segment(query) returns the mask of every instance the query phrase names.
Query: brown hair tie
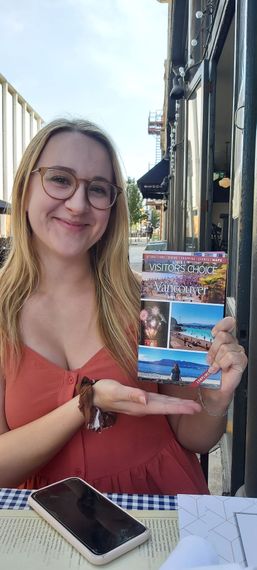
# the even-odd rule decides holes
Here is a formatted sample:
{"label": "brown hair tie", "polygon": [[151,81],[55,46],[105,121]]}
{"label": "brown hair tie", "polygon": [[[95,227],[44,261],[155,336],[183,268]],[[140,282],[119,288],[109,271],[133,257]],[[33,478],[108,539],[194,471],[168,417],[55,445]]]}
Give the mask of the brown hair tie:
{"label": "brown hair tie", "polygon": [[78,408],[82,413],[84,417],[85,421],[85,427],[91,430],[101,432],[103,429],[111,427],[116,421],[116,413],[112,412],[104,412],[98,407],[93,405],[93,399],[94,395],[93,386],[96,382],[96,381],[85,376],[82,379],[76,390],[76,394],[80,394]]}

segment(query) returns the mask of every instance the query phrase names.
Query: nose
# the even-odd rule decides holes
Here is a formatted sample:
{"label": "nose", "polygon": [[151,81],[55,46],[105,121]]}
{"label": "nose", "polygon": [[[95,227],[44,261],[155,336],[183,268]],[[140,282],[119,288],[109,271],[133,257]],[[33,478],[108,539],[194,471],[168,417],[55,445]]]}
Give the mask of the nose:
{"label": "nose", "polygon": [[85,182],[81,181],[78,187],[72,196],[68,198],[65,202],[66,207],[71,210],[75,212],[83,212],[86,210],[90,209],[91,206],[88,200],[87,195],[86,186]]}

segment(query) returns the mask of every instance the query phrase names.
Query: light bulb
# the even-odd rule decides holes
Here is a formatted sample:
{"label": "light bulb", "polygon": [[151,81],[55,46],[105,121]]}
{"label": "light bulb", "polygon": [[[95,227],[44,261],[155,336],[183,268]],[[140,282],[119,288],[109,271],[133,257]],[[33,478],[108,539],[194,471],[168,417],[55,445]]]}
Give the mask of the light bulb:
{"label": "light bulb", "polygon": [[218,183],[220,187],[221,187],[225,189],[229,188],[231,184],[231,182],[230,178],[226,177],[222,177],[224,178],[220,179]]}

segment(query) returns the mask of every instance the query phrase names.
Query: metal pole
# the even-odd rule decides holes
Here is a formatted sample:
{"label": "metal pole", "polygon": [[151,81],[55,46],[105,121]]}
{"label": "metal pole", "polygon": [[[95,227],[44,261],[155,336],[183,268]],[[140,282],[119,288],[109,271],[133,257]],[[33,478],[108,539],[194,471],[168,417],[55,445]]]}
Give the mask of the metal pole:
{"label": "metal pole", "polygon": [[[250,288],[252,235],[254,198],[254,166],[257,110],[256,97],[257,82],[256,71],[256,31],[257,23],[256,4],[255,0],[248,0],[245,5],[245,20],[242,33],[246,30],[246,35],[244,39],[246,45],[245,64],[245,100],[242,171],[240,205],[240,212],[238,234],[238,270],[236,300],[237,336],[241,344],[247,348],[248,342],[249,320],[256,320],[256,315],[253,311],[253,305],[249,304],[250,292],[256,307],[256,290],[253,283]],[[254,335],[252,323],[251,335],[250,364],[248,376],[248,389],[245,374],[236,392],[234,403],[233,443],[231,489],[233,495],[245,481],[245,487],[252,496],[257,496],[257,430],[256,411],[257,401],[256,378],[256,369],[254,357],[256,340],[256,330]],[[253,243],[253,257],[255,252],[255,247]],[[243,61],[239,64],[244,65]]]}
{"label": "metal pole", "polygon": [[246,88],[245,129],[248,123],[251,130],[252,137],[248,142],[248,146],[252,163],[251,181],[254,185],[254,147],[255,149],[255,186],[253,196],[253,217],[252,250],[251,279],[249,339],[248,391],[247,408],[246,464],[245,465],[245,491],[247,496],[253,497],[257,497],[257,419],[256,415],[257,403],[257,380],[256,376],[257,370],[256,329],[257,301],[257,182],[256,178],[257,156],[257,139],[254,144],[254,137],[256,137],[257,114],[257,105],[256,101],[257,81],[256,55],[257,47],[257,38],[256,34],[257,24],[256,4],[254,0],[249,0],[248,24],[249,34],[248,46],[249,44],[248,59],[249,73]]}
{"label": "metal pole", "polygon": [[16,172],[17,166],[17,114],[18,96],[15,92],[12,96],[12,138],[13,158],[13,176],[14,178]]}
{"label": "metal pole", "polygon": [[2,85],[2,143],[3,163],[2,161],[3,169],[3,190],[2,192],[3,200],[7,200],[8,175],[7,170],[8,163],[7,150],[7,103],[8,87],[8,83],[4,82]]}

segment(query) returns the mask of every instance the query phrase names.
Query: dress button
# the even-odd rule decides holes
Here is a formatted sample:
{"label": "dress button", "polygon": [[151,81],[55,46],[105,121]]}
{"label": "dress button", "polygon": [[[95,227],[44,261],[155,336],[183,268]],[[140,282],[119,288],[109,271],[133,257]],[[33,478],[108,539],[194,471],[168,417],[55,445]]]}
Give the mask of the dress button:
{"label": "dress button", "polygon": [[74,378],[71,376],[69,376],[68,381],[70,384],[74,383]]}

